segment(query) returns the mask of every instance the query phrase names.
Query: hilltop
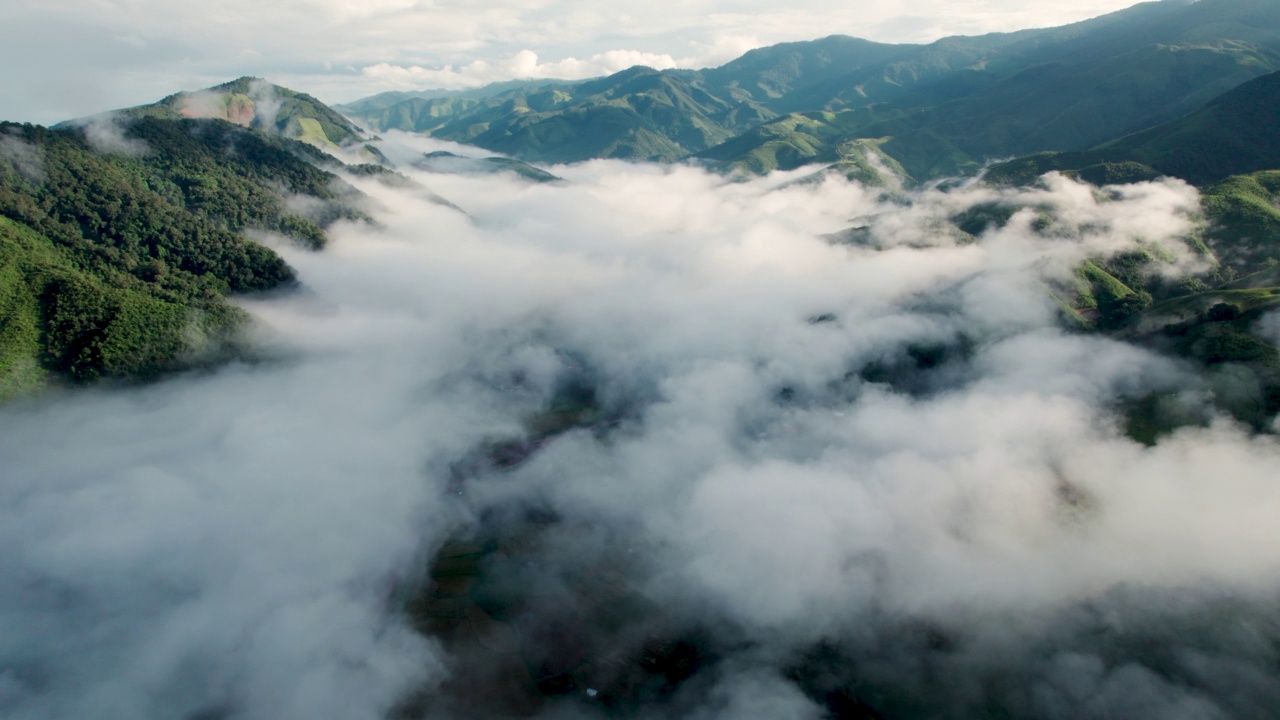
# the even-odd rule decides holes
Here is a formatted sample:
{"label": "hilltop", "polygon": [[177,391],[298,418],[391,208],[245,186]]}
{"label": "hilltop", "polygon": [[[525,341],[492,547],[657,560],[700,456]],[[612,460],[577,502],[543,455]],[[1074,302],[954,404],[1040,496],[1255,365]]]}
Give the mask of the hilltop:
{"label": "hilltop", "polygon": [[220,119],[244,127],[280,135],[324,148],[350,145],[364,139],[360,129],[339,113],[313,97],[254,77],[242,77],[227,83],[200,90],[173,94],[155,103],[121,111],[125,115],[136,117],[153,117],[165,119]]}

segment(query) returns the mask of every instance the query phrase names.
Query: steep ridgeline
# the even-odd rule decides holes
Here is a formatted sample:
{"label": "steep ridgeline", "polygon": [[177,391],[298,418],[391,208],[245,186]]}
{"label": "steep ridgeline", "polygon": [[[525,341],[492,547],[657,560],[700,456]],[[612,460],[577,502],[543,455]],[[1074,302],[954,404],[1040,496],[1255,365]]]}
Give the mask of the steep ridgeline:
{"label": "steep ridgeline", "polygon": [[52,381],[89,382],[102,378],[146,377],[204,357],[230,339],[245,316],[223,300],[227,294],[267,290],[294,282],[294,273],[274,251],[245,237],[245,231],[266,231],[289,237],[308,247],[320,247],[325,241],[324,226],[337,219],[365,217],[352,205],[359,193],[322,167],[338,165],[329,156],[303,143],[217,119],[190,119],[146,111],[50,129],[33,125],[0,124],[0,400],[32,392]]}
{"label": "steep ridgeline", "polygon": [[719,68],[697,71],[635,68],[601,79],[580,83],[536,83],[425,97],[377,96],[342,109],[377,129],[403,129],[476,145],[532,161],[559,162],[601,157],[670,160],[691,155],[727,168],[758,172],[813,163],[852,162],[852,167],[887,166],[921,180],[975,170],[989,160],[1049,150],[1076,151],[1186,114],[1218,95],[1257,76],[1280,69],[1280,4],[1270,0],[1163,0],[1060,28],[945,39],[926,45],[887,45],[838,36],[759,49]]}
{"label": "steep ridgeline", "polygon": [[[338,108],[377,129],[400,129],[471,144],[540,162],[571,162],[600,157],[670,161],[701,151],[796,107],[806,107],[825,85],[840,86],[839,79],[856,70],[881,66],[888,60],[920,50],[918,46],[880,44],[841,35],[808,42],[788,43],[755,50],[720,68],[702,71],[676,70],[661,71],[638,66],[605,78],[576,83],[531,82],[503,84],[461,93],[382,94]],[[887,81],[870,93],[896,94],[901,85]],[[903,70],[899,79],[909,85],[911,71]],[[974,42],[999,44],[998,38]]]}
{"label": "steep ridgeline", "polygon": [[351,145],[364,139],[359,129],[339,113],[309,95],[288,89],[258,78],[244,77],[227,83],[198,91],[177,93],[153,104],[121,111],[127,115],[137,117],[153,117],[165,119],[221,119],[241,126],[279,135],[324,148]]}

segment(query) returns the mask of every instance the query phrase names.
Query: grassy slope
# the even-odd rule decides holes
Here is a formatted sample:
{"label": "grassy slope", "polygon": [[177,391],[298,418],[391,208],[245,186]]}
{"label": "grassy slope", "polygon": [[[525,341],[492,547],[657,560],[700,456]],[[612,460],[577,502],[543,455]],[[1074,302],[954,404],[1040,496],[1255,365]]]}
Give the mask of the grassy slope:
{"label": "grassy slope", "polygon": [[1231,279],[1262,271],[1280,260],[1280,169],[1230,177],[1203,190],[1203,202],[1206,212],[1212,223],[1208,240],[1219,260],[1231,269]]}

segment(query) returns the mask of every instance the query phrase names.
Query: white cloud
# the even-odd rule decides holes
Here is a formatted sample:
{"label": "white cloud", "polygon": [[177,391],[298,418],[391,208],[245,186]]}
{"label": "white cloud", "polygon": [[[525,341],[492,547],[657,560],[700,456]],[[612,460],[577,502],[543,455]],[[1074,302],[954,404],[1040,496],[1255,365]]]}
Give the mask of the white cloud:
{"label": "white cloud", "polygon": [[127,137],[125,133],[125,124],[117,113],[105,113],[78,120],[75,125],[95,151],[105,154],[117,154],[131,156],[143,156],[150,150],[144,141]]}
{"label": "white cloud", "polygon": [[[432,692],[456,656],[407,628],[398,593],[443,540],[510,502],[551,504],[567,529],[530,567],[571,575],[611,537],[633,546],[641,569],[619,581],[677,619],[688,612],[724,641],[722,662],[688,691],[689,717],[822,716],[822,693],[850,688],[914,702],[923,716],[982,711],[998,701],[1028,717],[1258,717],[1279,692],[1275,672],[1280,444],[1220,418],[1144,447],[1121,432],[1118,401],[1150,392],[1206,393],[1207,383],[1181,364],[1118,340],[1060,330],[1046,290],[1085,258],[1155,241],[1176,250],[1193,227],[1199,195],[1175,179],[1099,191],[1052,174],[1039,189],[996,190],[975,185],[912,192],[903,203],[838,178],[794,184],[807,170],[735,182],[692,168],[599,161],[553,169],[567,184],[407,172],[467,213],[357,177],[382,225],[338,224],[324,253],[282,247],[307,290],[244,303],[258,320],[261,359],[150,384],[61,394],[0,410],[0,714],[19,720],[54,717],[378,718],[415,688]],[[549,402],[558,377],[588,371],[618,422],[551,440],[531,461],[502,475],[453,484],[452,464],[495,439],[521,432],[520,420]],[[1045,210],[1056,220],[1043,234],[1026,211],[966,246],[945,231],[947,218],[971,205],[995,200]],[[803,693],[789,670],[814,647],[831,650],[820,669],[833,685]],[[392,132],[385,152],[401,163],[444,145]],[[864,224],[877,248],[832,246],[821,235]],[[941,347],[944,361],[925,372],[909,362],[908,347]],[[0,142],[10,161],[29,147]]]}

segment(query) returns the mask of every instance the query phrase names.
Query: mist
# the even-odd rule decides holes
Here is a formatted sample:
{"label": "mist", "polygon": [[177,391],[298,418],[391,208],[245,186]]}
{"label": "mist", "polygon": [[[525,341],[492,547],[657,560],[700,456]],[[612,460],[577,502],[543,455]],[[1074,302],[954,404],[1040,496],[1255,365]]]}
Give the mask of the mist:
{"label": "mist", "polygon": [[[1168,252],[1170,276],[1204,267],[1185,242],[1198,228],[1197,191],[1174,179],[1100,190],[1053,174],[1032,190],[997,190],[973,183],[899,192],[800,171],[741,181],[694,168],[598,161],[550,169],[566,183],[532,184],[512,175],[452,175],[411,169],[425,150],[478,151],[391,133],[382,147],[414,184],[353,177],[378,225],[339,223],[322,253],[267,237],[298,271],[301,289],[239,302],[255,317],[251,358],[149,384],[68,391],[0,408],[0,715],[18,720],[54,717],[152,718],[625,717],[767,718],[875,717],[1182,718],[1262,717],[1280,707],[1280,541],[1280,444],[1215,413],[1195,369],[1128,343],[1070,329],[1055,298],[1083,259],[1156,244]],[[442,562],[476,556],[471,593],[511,599],[509,617],[469,599],[466,632],[433,635],[419,608],[442,600]],[[1126,399],[1170,392],[1207,417],[1147,447],[1125,436],[1120,408]],[[965,237],[949,218],[994,200],[1021,208],[1003,226]],[[662,673],[634,670],[657,657]]]}

